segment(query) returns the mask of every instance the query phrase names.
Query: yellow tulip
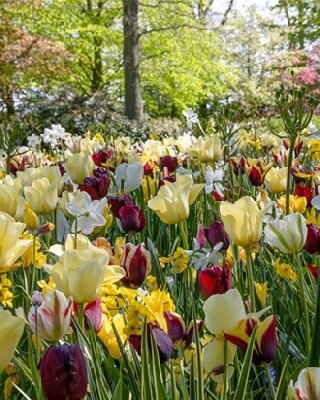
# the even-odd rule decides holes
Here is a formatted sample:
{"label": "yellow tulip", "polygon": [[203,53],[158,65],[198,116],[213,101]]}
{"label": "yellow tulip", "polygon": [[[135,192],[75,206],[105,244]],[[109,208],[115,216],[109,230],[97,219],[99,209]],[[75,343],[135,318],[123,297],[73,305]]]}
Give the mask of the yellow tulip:
{"label": "yellow tulip", "polygon": [[25,228],[25,224],[18,222],[14,222],[13,218],[8,215],[0,214],[0,272],[2,273],[10,270],[10,268],[19,258],[21,256],[30,248],[32,244],[32,240],[23,240],[19,239],[20,235],[21,235]]}
{"label": "yellow tulip", "polygon": [[26,201],[25,205],[23,217],[23,222],[26,224],[27,228],[28,229],[33,231],[34,230],[39,226],[39,219],[30,206],[31,205],[27,202]]}
{"label": "yellow tulip", "polygon": [[99,338],[100,338],[107,348],[112,358],[116,359],[120,359],[122,355],[120,347],[115,333],[113,329],[112,324],[113,323],[116,330],[123,344],[126,340],[126,336],[123,332],[125,325],[124,318],[122,314],[117,314],[112,318],[105,318],[103,322],[100,330],[98,334]]}
{"label": "yellow tulip", "polygon": [[25,196],[31,207],[34,212],[39,215],[45,215],[50,213],[56,209],[58,198],[58,181],[54,181],[51,183],[46,177],[32,181],[32,186],[25,187]]}
{"label": "yellow tulip", "polygon": [[[63,292],[67,297],[71,296],[76,303],[87,303],[94,300],[99,296],[103,283],[113,283],[119,281],[126,274],[122,267],[108,265],[109,260],[109,256],[107,252],[94,246],[84,235],[78,235],[77,240],[77,249],[74,248],[75,240],[74,235],[69,235],[66,243],[65,250],[62,254],[58,262],[54,265],[46,265],[45,270],[51,275],[55,282],[57,289]],[[57,245],[54,249],[57,250]]]}
{"label": "yellow tulip", "polygon": [[193,204],[204,186],[203,184],[193,184],[193,178],[189,175],[181,175],[177,174],[177,180],[173,183],[165,181],[165,185],[161,186],[156,196],[149,200],[148,205],[159,217],[165,224],[174,224],[179,223],[187,219],[190,211],[189,206]]}
{"label": "yellow tulip", "polygon": [[85,178],[91,176],[93,172],[94,167],[94,163],[91,156],[92,155],[76,153],[68,157],[67,161],[65,163],[65,169],[68,174],[74,183],[79,184],[83,182]]}
{"label": "yellow tulip", "polygon": [[10,177],[0,185],[0,211],[4,212],[8,214],[17,219],[20,218],[23,212],[23,208],[25,200],[21,195],[19,189],[14,185],[13,181]]}
{"label": "yellow tulip", "polygon": [[284,167],[279,169],[278,167],[276,168],[272,167],[268,172],[265,177],[264,182],[268,191],[271,193],[279,193],[285,191],[287,186],[287,177],[288,167]]}
{"label": "yellow tulip", "polygon": [[192,148],[191,152],[200,162],[204,162],[217,161],[221,158],[223,150],[222,147],[220,138],[216,135],[204,138],[199,138],[196,144]]}
{"label": "yellow tulip", "polygon": [[23,318],[12,316],[9,311],[0,310],[0,346],[1,350],[0,355],[0,372],[9,364],[12,358],[14,352],[19,342],[23,332],[25,323]]}
{"label": "yellow tulip", "polygon": [[234,243],[239,246],[246,247],[254,245],[260,240],[262,233],[262,222],[265,214],[268,209],[268,206],[260,210],[251,196],[244,196],[233,204],[225,201],[221,202],[220,210],[223,223],[226,231]]}

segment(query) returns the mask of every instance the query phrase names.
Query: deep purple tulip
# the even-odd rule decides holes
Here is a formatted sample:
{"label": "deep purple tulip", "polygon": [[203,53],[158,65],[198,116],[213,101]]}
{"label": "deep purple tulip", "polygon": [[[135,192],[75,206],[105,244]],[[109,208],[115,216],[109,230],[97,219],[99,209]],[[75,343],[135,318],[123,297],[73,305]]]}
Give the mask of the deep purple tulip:
{"label": "deep purple tulip", "polygon": [[320,231],[318,227],[314,224],[307,224],[307,236],[304,248],[308,253],[313,254],[318,253],[320,250]]}
{"label": "deep purple tulip", "polygon": [[110,184],[110,179],[106,170],[102,168],[97,168],[94,172],[94,176],[89,177],[85,178],[83,183],[79,185],[79,190],[87,192],[90,196],[92,201],[95,200],[100,200],[106,196],[108,192]]}
{"label": "deep purple tulip", "polygon": [[169,173],[171,173],[175,171],[178,165],[178,162],[177,157],[168,155],[167,155],[160,158],[160,168],[162,169],[166,167]]}
{"label": "deep purple tulip", "polygon": [[40,368],[41,382],[45,400],[81,400],[85,395],[87,391],[88,380],[87,375],[87,371],[84,357],[82,351],[78,345],[70,344],[72,345],[56,346],[50,346],[45,352],[41,361]]}
{"label": "deep purple tulip", "polygon": [[209,228],[205,228],[204,231],[206,237],[212,247],[215,247],[218,243],[222,243],[222,247],[218,250],[221,251],[225,251],[228,249],[230,242],[229,236],[228,235],[225,231],[223,222],[217,220],[212,222],[211,226]]}
{"label": "deep purple tulip", "polygon": [[139,232],[143,230],[145,226],[145,216],[139,206],[135,205],[124,205],[119,211],[119,216],[121,223],[122,229],[126,232]]}
{"label": "deep purple tulip", "polygon": [[124,194],[122,195],[116,196],[114,197],[108,196],[108,205],[110,205],[112,214],[117,218],[121,218],[120,217],[119,213],[120,209],[126,205],[132,205],[132,199],[130,195],[128,194]]}

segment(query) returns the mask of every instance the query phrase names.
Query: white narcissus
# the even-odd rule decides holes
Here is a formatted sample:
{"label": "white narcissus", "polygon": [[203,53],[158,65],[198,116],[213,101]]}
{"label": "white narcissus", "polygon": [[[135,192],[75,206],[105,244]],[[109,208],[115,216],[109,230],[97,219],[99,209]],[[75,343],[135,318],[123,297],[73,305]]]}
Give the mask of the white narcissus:
{"label": "white narcissus", "polygon": [[310,367],[311,368],[306,368],[302,370],[299,374],[297,382],[295,384],[291,379],[288,389],[288,400],[313,400],[320,399],[320,368]]}
{"label": "white narcissus", "polygon": [[0,309],[0,366],[0,373],[10,362],[12,358],[14,352],[19,342],[22,335],[24,329],[25,323],[24,319],[19,317],[13,316],[9,311],[5,311]]}
{"label": "white narcissus", "polygon": [[107,198],[92,201],[90,196],[87,192],[82,192],[76,196],[75,201],[68,203],[65,207],[68,212],[72,215],[76,217],[76,219],[73,223],[72,228],[73,233],[77,227],[77,231],[81,231],[85,234],[91,234],[96,226],[105,226],[106,221],[102,214],[107,203]]}
{"label": "white narcissus", "polygon": [[227,356],[225,361],[224,356],[224,345],[225,341],[224,336],[224,332],[235,329],[239,322],[246,317],[245,308],[240,294],[237,289],[229,289],[226,293],[213,295],[206,300],[203,307],[205,315],[205,320],[204,322],[209,331],[216,337],[209,343],[206,346],[203,353],[203,363],[205,371],[209,374],[212,373],[211,376],[214,381],[221,384],[223,380],[224,365],[228,363],[227,372],[228,379],[232,376],[234,368],[232,366],[233,358],[236,352],[236,346],[228,342],[226,343]]}
{"label": "white narcissus", "polygon": [[[67,296],[71,296],[76,303],[88,303],[96,299],[99,295],[103,283],[114,283],[125,277],[125,270],[119,266],[114,266],[108,265],[109,261],[109,256],[107,252],[92,245],[88,239],[79,234],[76,239],[74,235],[69,235],[66,243],[66,247],[59,260],[55,265],[46,265],[45,269],[52,277],[56,284],[58,290],[62,291]],[[75,240],[77,240],[77,244],[75,249]],[[55,247],[55,252],[60,251]]]}
{"label": "white narcissus", "polygon": [[307,224],[305,218],[299,213],[294,213],[286,216],[282,219],[276,219],[268,223],[264,230],[265,238],[265,242],[283,252],[292,254],[300,251],[304,245],[307,237]]}
{"label": "white narcissus", "polygon": [[262,233],[262,227],[263,219],[269,207],[269,205],[260,210],[252,197],[248,196],[244,196],[233,204],[225,201],[221,202],[220,208],[221,218],[224,224],[225,230],[235,244],[239,246],[246,247],[254,245],[260,240]]}
{"label": "white narcissus", "polygon": [[115,171],[116,184],[119,190],[125,193],[129,193],[140,187],[143,177],[144,173],[143,166],[140,161],[136,161],[130,164],[124,163],[119,165]]}
{"label": "white narcissus", "polygon": [[200,192],[204,186],[203,184],[194,184],[191,175],[183,175],[177,174],[176,182],[172,183],[167,181],[160,188],[156,196],[149,200],[148,205],[159,217],[165,224],[174,224],[179,223],[185,220],[189,217],[190,207],[196,200]]}
{"label": "white narcissus", "polygon": [[[32,331],[41,337],[42,339],[50,341],[57,341],[63,337],[67,332],[70,326],[72,310],[73,310],[73,303],[70,297],[67,299],[64,294],[58,290],[48,293],[42,301],[41,305],[32,305],[28,315],[28,320]],[[40,293],[36,293],[40,299],[41,299]]]}
{"label": "white narcissus", "polygon": [[9,271],[12,266],[32,245],[32,240],[19,239],[20,236],[25,229],[26,225],[23,223],[15,222],[13,218],[8,215],[4,214],[0,214],[0,273]]}

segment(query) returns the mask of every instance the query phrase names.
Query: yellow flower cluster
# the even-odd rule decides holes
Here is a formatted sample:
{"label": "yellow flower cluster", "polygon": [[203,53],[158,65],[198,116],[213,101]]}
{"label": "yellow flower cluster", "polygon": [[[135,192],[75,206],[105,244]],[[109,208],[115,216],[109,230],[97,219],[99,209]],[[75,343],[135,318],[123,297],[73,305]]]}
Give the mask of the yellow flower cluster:
{"label": "yellow flower cluster", "polygon": [[[289,200],[289,213],[295,213],[297,212],[302,214],[305,212],[307,205],[307,200],[305,197],[301,197],[293,195],[290,195]],[[279,200],[278,199],[278,203],[283,212],[287,211],[286,210],[286,200],[285,196],[281,196]]]}
{"label": "yellow flower cluster", "polygon": [[189,257],[185,250],[183,248],[179,247],[178,247],[172,256],[173,257],[162,257],[160,258],[160,262],[163,267],[165,263],[170,263],[172,266],[171,272],[178,274],[183,272],[188,266],[189,261]]}
{"label": "yellow flower cluster", "polygon": [[316,212],[315,208],[313,208],[309,211],[307,211],[306,216],[307,224],[315,224],[319,229],[320,227],[320,215],[317,215]]}
{"label": "yellow flower cluster", "polygon": [[100,295],[102,302],[102,308],[105,315],[113,317],[119,312],[124,311],[122,310],[128,309],[129,305],[134,302],[137,296],[137,291],[123,286],[119,287],[115,284],[105,284],[102,288]]}
{"label": "yellow flower cluster", "polygon": [[5,307],[12,307],[12,299],[13,295],[10,289],[12,285],[10,279],[8,279],[6,274],[1,274],[0,277],[0,304]]}
{"label": "yellow flower cluster", "polygon": [[139,294],[139,299],[138,299],[131,303],[127,313],[127,324],[123,332],[129,336],[132,334],[137,334],[141,335],[145,318],[147,323],[151,323],[157,325],[167,333],[167,325],[163,313],[166,312],[171,312],[175,311],[175,306],[173,301],[168,292],[159,290],[157,290],[145,295]]}
{"label": "yellow flower cluster", "polygon": [[37,282],[37,284],[41,290],[43,297],[45,297],[49,292],[53,292],[56,288],[56,285],[52,277],[50,276],[47,283],[45,280],[41,280]]}
{"label": "yellow flower cluster", "polygon": [[308,150],[310,157],[317,161],[319,161],[320,159],[320,139],[311,139],[308,144]]}
{"label": "yellow flower cluster", "polygon": [[[47,260],[47,258],[45,254],[39,251],[41,247],[40,241],[39,241],[38,237],[36,237],[33,245],[21,256],[22,264],[23,267],[26,268],[30,267],[35,261],[35,264],[36,268],[40,269],[46,264]],[[28,239],[33,240],[33,235],[28,233],[24,233],[19,237],[22,239]]]}
{"label": "yellow flower cluster", "polygon": [[290,280],[291,282],[295,282],[297,280],[297,276],[296,272],[294,272],[290,265],[285,263],[280,263],[280,259],[276,259],[274,265],[275,270],[278,275],[283,278]]}

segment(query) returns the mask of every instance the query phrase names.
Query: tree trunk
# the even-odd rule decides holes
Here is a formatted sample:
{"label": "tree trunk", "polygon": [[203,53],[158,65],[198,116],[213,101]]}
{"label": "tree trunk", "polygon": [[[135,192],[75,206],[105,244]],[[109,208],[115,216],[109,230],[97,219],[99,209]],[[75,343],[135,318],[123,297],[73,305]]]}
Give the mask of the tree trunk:
{"label": "tree trunk", "polygon": [[9,88],[6,86],[5,85],[4,90],[2,96],[4,104],[5,104],[7,117],[11,117],[14,116],[15,112],[15,107],[13,95],[13,91]]}
{"label": "tree trunk", "polygon": [[141,95],[140,74],[140,48],[138,26],[139,0],[123,0],[124,11],[123,12],[123,22],[124,44],[124,69],[125,91],[125,114],[127,118],[139,122],[142,120],[143,114],[143,108]]}

